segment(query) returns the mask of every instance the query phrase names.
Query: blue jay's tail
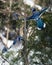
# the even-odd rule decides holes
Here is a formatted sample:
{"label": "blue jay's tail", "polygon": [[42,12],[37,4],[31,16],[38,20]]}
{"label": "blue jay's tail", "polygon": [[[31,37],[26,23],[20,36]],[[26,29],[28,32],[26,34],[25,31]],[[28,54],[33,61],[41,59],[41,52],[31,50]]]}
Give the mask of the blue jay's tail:
{"label": "blue jay's tail", "polygon": [[37,21],[36,20],[38,30],[41,30],[45,28],[46,26],[46,25],[40,17]]}

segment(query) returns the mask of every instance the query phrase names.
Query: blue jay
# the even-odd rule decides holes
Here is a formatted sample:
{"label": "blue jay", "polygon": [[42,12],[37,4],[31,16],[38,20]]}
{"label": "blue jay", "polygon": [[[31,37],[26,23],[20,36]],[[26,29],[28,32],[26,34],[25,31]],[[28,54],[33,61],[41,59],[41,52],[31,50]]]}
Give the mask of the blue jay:
{"label": "blue jay", "polygon": [[48,8],[44,8],[40,11],[36,11],[35,7],[34,9],[33,7],[32,12],[33,13],[32,16],[26,18],[26,20],[28,20],[32,19],[36,21],[37,25],[37,26],[40,30],[44,28],[45,28],[46,25],[40,17],[47,9]]}
{"label": "blue jay", "polygon": [[8,49],[9,49],[14,45],[18,42],[17,41],[21,42],[19,41],[24,39],[20,36],[18,36],[12,41],[14,42],[9,41],[11,42],[8,41],[8,44],[12,44],[8,47],[9,48],[5,47],[2,49],[2,53],[4,53],[8,51]]}

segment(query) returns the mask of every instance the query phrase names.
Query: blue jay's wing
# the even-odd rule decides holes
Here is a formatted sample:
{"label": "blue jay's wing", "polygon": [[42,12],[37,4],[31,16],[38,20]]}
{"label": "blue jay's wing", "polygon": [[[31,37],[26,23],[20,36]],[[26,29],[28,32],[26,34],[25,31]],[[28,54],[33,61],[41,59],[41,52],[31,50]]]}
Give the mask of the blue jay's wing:
{"label": "blue jay's wing", "polygon": [[42,29],[45,28],[44,25],[45,24],[41,18],[40,18],[35,22],[37,23],[37,27]]}
{"label": "blue jay's wing", "polygon": [[32,14],[32,16],[26,18],[26,20],[35,19],[36,21],[39,17],[40,19],[40,17],[47,9],[48,8],[43,8],[40,12],[38,11],[34,11],[36,12]]}
{"label": "blue jay's wing", "polygon": [[48,8],[43,8],[40,12],[40,14],[45,12]]}
{"label": "blue jay's wing", "polygon": [[40,12],[39,11],[35,11],[32,15],[33,16],[27,17],[27,20],[32,19],[37,20],[39,18],[40,14]]}
{"label": "blue jay's wing", "polygon": [[48,8],[43,8],[39,13],[40,17],[39,15],[40,18],[42,14],[45,13]]}

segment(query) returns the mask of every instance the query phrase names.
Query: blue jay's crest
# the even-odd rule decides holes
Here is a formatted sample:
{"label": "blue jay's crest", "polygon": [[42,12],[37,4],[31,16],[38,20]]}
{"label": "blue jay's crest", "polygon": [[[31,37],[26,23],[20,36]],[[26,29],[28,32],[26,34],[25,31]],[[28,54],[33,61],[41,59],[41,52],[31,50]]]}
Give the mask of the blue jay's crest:
{"label": "blue jay's crest", "polygon": [[37,10],[34,8],[31,9],[33,13],[35,11]]}

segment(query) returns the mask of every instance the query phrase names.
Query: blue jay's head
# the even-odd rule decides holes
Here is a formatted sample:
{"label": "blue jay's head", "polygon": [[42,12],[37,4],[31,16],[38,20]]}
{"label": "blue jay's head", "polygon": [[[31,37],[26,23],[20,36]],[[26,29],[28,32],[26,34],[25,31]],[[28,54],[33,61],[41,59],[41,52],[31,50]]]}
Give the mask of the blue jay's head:
{"label": "blue jay's head", "polygon": [[13,13],[12,14],[12,18],[13,20],[17,20],[19,15],[15,12]]}
{"label": "blue jay's head", "polygon": [[33,13],[34,12],[37,10],[34,8],[31,9]]}

